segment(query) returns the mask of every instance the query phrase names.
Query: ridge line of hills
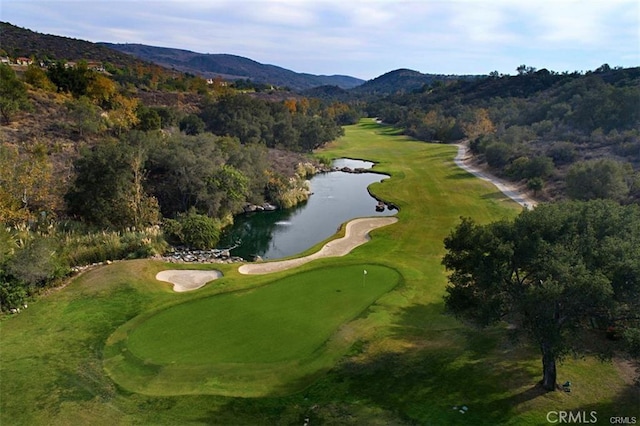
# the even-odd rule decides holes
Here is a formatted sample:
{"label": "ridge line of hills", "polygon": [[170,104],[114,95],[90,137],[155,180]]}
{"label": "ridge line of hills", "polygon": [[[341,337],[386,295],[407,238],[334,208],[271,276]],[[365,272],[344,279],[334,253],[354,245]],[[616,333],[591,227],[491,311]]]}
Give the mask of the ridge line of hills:
{"label": "ridge line of hills", "polygon": [[263,64],[249,58],[231,54],[204,54],[183,49],[152,46],[132,43],[120,44],[105,42],[96,43],[68,37],[40,33],[0,21],[0,49],[15,57],[21,56],[73,61],[82,59],[109,62],[119,65],[132,65],[140,61],[157,65],[168,69],[209,78],[221,77],[227,80],[247,79],[257,83],[272,85],[310,94],[316,92],[321,96],[331,93],[340,95],[345,90],[357,95],[380,95],[418,90],[436,81],[459,79],[472,79],[479,76],[470,76],[426,74],[408,69],[396,69],[368,81],[345,75],[317,75],[292,71],[276,65]]}
{"label": "ridge line of hills", "polygon": [[200,75],[207,78],[219,76],[226,79],[234,80],[247,78],[259,83],[272,84],[278,86],[286,86],[297,91],[325,85],[333,85],[345,89],[350,89],[364,83],[364,80],[344,75],[318,75],[295,72],[272,64],[263,64],[249,58],[231,54],[206,54],[183,49],[151,46],[140,44],[120,44],[102,42],[98,44],[141,59],[184,72]]}

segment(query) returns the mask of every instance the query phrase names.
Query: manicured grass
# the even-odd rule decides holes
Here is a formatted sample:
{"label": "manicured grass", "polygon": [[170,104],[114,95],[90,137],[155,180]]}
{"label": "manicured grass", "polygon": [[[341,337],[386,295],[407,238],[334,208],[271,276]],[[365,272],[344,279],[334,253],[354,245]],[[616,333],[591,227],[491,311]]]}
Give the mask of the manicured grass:
{"label": "manicured grass", "polygon": [[[104,362],[114,379],[130,390],[148,393],[166,394],[211,392],[242,396],[255,395],[265,387],[261,379],[265,371],[269,378],[273,376],[274,364],[280,370],[287,369],[292,370],[285,376],[296,385],[285,387],[290,393],[305,385],[304,377],[316,372],[299,366],[304,364],[318,368],[330,365],[345,349],[345,345],[326,344],[332,336],[337,335],[338,328],[362,313],[383,294],[388,292],[400,282],[400,275],[393,269],[381,265],[359,264],[327,268],[321,268],[293,275],[254,289],[212,296],[173,306],[141,321],[125,325],[117,335],[126,335],[126,340],[113,339],[117,350],[109,351],[115,355]],[[203,376],[224,365],[225,375],[235,377],[228,383],[222,384],[219,378],[213,387],[210,382],[194,379]],[[163,378],[171,371],[171,386],[164,388],[153,385]],[[144,364],[143,373],[133,376],[137,364]],[[297,371],[298,380],[292,380],[292,371]],[[250,388],[249,382],[260,384]]]}
{"label": "manicured grass", "polygon": [[[542,372],[537,348],[511,342],[504,329],[474,330],[444,314],[442,298],[447,279],[439,260],[444,252],[442,240],[463,215],[484,223],[517,214],[520,208],[500,195],[494,187],[459,170],[453,163],[456,147],[415,142],[397,134],[395,130],[367,120],[347,128],[345,137],[325,149],[321,155],[376,160],[376,169],[391,174],[391,178],[369,188],[379,197],[399,205],[399,223],[373,231],[371,241],[344,257],[314,261],[296,270],[263,276],[241,276],[233,265],[220,265],[225,277],[193,293],[172,293],[170,285],[154,281],[155,272],[176,266],[153,261],[120,262],[86,273],[67,287],[33,303],[22,314],[0,321],[0,425],[188,424],[255,425],[303,424],[306,416],[312,424],[396,425],[401,424],[472,425],[544,425],[549,410],[596,410],[601,424],[609,424],[609,416],[638,416],[638,391],[624,381],[611,363],[592,359],[569,359],[558,366],[559,381],[571,380],[574,392],[541,394],[534,387]],[[244,362],[246,376],[238,379],[236,366],[225,363],[212,364],[204,373],[201,364],[192,375],[186,362],[178,369],[132,357],[126,363],[116,358],[132,355],[126,345],[127,333],[167,311],[214,300],[229,291],[240,296],[243,290],[275,286],[311,271],[327,271],[353,265],[385,264],[402,275],[402,284],[383,294],[361,314],[341,325],[321,347],[325,352],[298,362],[286,360],[252,366]],[[116,385],[103,370],[104,359],[110,371],[119,365],[132,382]],[[144,374],[148,379],[144,394],[126,390],[141,385]],[[470,408],[464,416],[451,408],[463,404]],[[219,395],[244,395],[269,395],[261,398],[238,398]],[[208,392],[194,395],[194,381]],[[167,389],[180,396],[164,396]]]}

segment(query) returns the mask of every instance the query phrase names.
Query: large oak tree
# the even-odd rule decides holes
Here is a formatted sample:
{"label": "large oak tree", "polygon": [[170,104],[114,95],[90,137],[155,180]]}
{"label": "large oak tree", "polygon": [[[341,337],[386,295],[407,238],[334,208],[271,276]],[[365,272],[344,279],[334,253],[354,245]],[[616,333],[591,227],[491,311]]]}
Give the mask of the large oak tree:
{"label": "large oak tree", "polygon": [[483,326],[505,321],[529,338],[541,349],[543,368],[542,386],[548,390],[556,389],[556,362],[568,353],[590,346],[591,350],[608,351],[612,345],[594,347],[595,342],[606,342],[599,328],[613,327],[622,331],[630,344],[636,348],[640,315],[640,208],[636,205],[622,206],[614,202],[600,200],[587,202],[570,202],[542,205],[531,211],[524,211],[513,221],[501,221],[485,225],[476,224],[472,219],[464,218],[445,240],[446,253],[442,262],[450,273],[445,301],[447,309],[461,318]]}

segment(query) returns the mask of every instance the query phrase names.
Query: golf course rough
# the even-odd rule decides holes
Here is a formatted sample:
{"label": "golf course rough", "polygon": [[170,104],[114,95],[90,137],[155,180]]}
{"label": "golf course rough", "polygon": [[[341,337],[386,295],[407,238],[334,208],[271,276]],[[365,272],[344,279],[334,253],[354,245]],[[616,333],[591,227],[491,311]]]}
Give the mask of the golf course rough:
{"label": "golf course rough", "polygon": [[377,264],[357,264],[345,266],[325,267],[295,274],[256,288],[210,296],[170,307],[144,319],[135,318],[115,332],[109,340],[105,352],[104,366],[114,381],[127,390],[150,395],[209,394],[244,396],[257,396],[292,393],[308,386],[322,370],[329,368],[343,355],[351,343],[346,339],[334,339],[341,327],[362,314],[379,298],[401,282],[401,276],[395,269]]}

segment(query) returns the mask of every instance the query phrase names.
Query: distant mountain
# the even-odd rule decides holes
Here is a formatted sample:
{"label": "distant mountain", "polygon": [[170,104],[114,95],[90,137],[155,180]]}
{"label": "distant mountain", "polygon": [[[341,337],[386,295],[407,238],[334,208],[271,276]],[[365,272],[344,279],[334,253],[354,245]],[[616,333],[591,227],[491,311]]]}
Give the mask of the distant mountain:
{"label": "distant mountain", "polygon": [[53,35],[39,33],[26,29],[18,27],[6,22],[0,22],[0,48],[13,57],[29,57],[33,56],[39,59],[62,60],[73,61],[83,59],[111,63],[118,66],[132,65],[141,61],[128,55],[88,41]]}
{"label": "distant mountain", "polygon": [[287,86],[294,90],[302,90],[325,85],[333,85],[346,89],[350,89],[361,84],[365,81],[350,76],[336,75],[328,76],[299,73],[273,65],[263,64],[244,57],[227,54],[204,54],[186,50],[151,46],[138,44],[123,44],[99,43],[103,46],[132,55],[138,58],[182,71],[209,77],[221,76],[226,79],[248,79],[260,83],[272,84],[278,86]]}
{"label": "distant mountain", "polygon": [[479,76],[437,75],[439,74],[425,74],[409,69],[398,69],[384,74],[365,83],[351,90],[352,93],[363,95],[385,95],[403,92],[411,92],[418,91],[430,85],[436,81],[459,80],[474,79]]}
{"label": "distant mountain", "polygon": [[255,82],[290,88],[305,95],[340,100],[355,96],[385,95],[418,91],[430,86],[436,81],[463,80],[474,80],[477,76],[466,76],[425,74],[409,69],[394,70],[368,81],[344,75],[316,75],[305,73],[299,73],[273,65],[263,64],[244,57],[227,54],[204,54],[181,49],[167,48],[136,44],[94,43],[77,39],[39,33],[4,22],[0,22],[0,48],[12,56],[33,56],[39,59],[67,60],[72,61],[81,59],[113,63],[116,67],[130,66],[143,61],[179,71],[212,78],[218,76],[228,80],[247,79]]}

